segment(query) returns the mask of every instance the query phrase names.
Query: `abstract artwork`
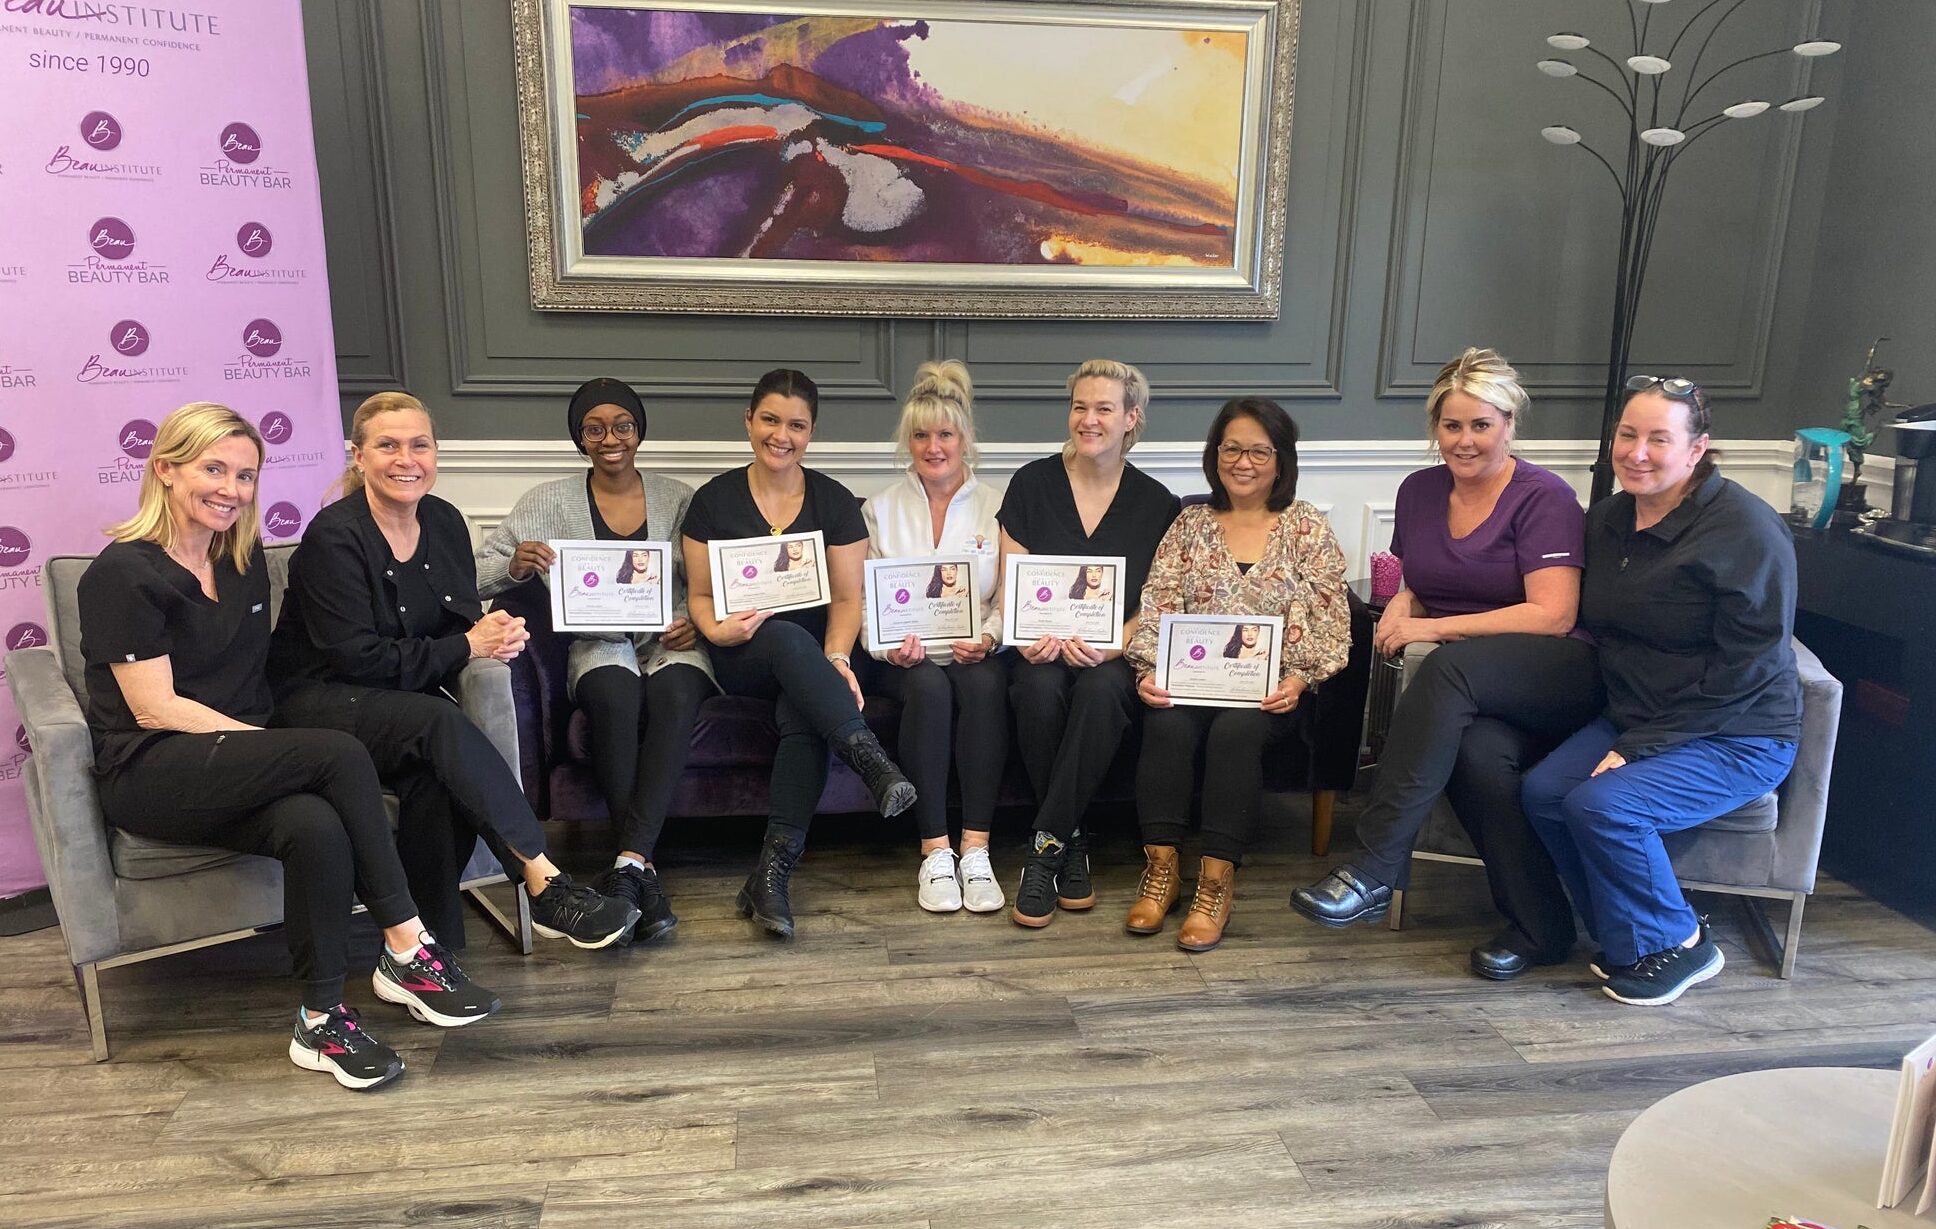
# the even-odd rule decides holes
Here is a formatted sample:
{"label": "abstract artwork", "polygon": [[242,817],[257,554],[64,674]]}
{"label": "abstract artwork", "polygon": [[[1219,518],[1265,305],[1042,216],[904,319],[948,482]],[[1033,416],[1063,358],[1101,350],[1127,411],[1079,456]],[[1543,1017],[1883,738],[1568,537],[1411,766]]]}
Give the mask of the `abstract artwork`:
{"label": "abstract artwork", "polygon": [[1277,314],[1297,0],[919,3],[857,5],[656,3],[651,0],[515,0],[533,298],[537,308],[927,315],[1270,317]]}

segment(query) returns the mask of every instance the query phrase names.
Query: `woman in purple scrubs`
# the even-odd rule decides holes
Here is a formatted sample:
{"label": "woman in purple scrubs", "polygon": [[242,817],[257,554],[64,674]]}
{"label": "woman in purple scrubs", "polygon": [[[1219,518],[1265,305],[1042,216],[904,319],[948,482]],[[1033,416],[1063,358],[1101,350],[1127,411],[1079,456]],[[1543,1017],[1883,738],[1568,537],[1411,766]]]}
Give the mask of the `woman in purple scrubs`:
{"label": "woman in purple scrubs", "polygon": [[1291,907],[1320,924],[1339,927],[1385,915],[1394,889],[1406,886],[1413,844],[1441,794],[1446,797],[1486,863],[1494,902],[1509,924],[1495,939],[1471,952],[1471,968],[1481,976],[1501,980],[1565,959],[1575,940],[1573,918],[1551,859],[1532,832],[1518,800],[1524,771],[1598,714],[1604,702],[1593,647],[1574,632],[1584,554],[1584,514],[1566,481],[1513,455],[1511,445],[1529,400],[1514,370],[1493,350],[1469,349],[1442,370],[1427,401],[1434,441],[1444,463],[1408,476],[1396,497],[1392,551],[1403,559],[1406,585],[1389,603],[1374,636],[1377,652],[1395,655],[1414,642],[1438,643],[1398,701],[1379,772],[1346,860],[1316,883],[1292,891]]}

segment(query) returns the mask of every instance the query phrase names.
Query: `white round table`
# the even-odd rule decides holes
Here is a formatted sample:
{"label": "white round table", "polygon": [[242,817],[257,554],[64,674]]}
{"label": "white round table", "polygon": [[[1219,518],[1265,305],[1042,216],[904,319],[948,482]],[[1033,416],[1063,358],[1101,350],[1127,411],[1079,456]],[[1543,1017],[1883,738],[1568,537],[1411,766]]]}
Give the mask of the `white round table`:
{"label": "white round table", "polygon": [[1707,1081],[1669,1095],[1635,1118],[1616,1145],[1607,1177],[1606,1224],[1610,1229],[1762,1229],[1771,1216],[1800,1217],[1840,1229],[1929,1229],[1936,1224],[1936,1209],[1922,1217],[1913,1215],[1921,1184],[1896,1209],[1880,1210],[1874,1207],[1900,1072],[1849,1068],[1790,1068],[1742,1073]]}

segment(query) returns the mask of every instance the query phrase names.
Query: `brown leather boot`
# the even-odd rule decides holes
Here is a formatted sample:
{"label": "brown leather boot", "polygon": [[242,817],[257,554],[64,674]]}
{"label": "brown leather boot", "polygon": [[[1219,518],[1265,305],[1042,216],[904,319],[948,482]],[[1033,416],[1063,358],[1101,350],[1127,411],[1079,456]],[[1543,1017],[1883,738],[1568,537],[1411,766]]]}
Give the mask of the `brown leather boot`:
{"label": "brown leather boot", "polygon": [[1188,912],[1178,934],[1178,946],[1184,950],[1194,952],[1206,952],[1219,945],[1230,915],[1234,883],[1234,863],[1221,859],[1204,857],[1201,862],[1195,893]]}
{"label": "brown leather boot", "polygon": [[1167,916],[1175,906],[1180,896],[1178,849],[1164,845],[1144,845],[1146,864],[1139,885],[1138,896],[1128,911],[1125,926],[1130,933],[1144,935],[1159,933]]}

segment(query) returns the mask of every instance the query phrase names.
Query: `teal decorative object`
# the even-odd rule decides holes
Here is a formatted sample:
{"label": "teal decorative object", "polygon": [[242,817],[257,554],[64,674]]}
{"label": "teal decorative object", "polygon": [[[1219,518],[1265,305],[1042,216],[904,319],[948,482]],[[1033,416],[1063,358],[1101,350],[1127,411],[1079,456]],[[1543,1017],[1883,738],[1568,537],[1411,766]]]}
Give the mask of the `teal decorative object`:
{"label": "teal decorative object", "polygon": [[1844,461],[1851,439],[1849,432],[1823,427],[1798,429],[1791,502],[1791,518],[1816,529],[1826,528],[1834,514],[1843,485]]}

